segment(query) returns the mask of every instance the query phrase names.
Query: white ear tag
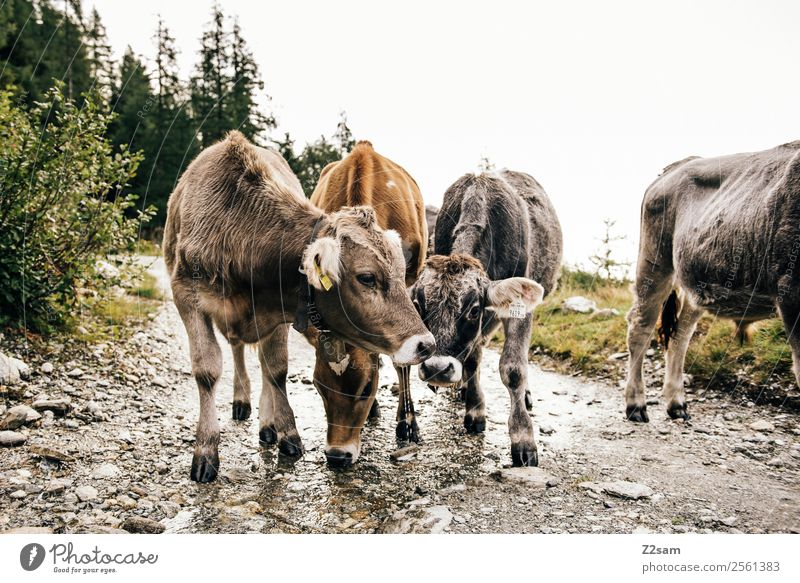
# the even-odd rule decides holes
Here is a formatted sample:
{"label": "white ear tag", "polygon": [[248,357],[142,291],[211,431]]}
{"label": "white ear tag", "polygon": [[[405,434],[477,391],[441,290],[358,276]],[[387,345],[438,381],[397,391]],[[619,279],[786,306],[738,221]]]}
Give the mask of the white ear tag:
{"label": "white ear tag", "polygon": [[521,319],[525,318],[526,314],[526,307],[524,303],[520,300],[516,300],[510,304],[508,310],[509,316],[510,318]]}

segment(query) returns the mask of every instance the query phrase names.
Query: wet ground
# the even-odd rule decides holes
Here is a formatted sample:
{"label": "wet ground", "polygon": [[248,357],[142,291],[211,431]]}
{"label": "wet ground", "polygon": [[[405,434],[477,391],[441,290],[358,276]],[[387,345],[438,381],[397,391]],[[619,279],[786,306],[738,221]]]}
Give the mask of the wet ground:
{"label": "wet ground", "polygon": [[[394,433],[396,398],[390,391],[396,373],[388,364],[382,368],[379,396],[383,416],[365,427],[361,457],[354,467],[339,471],[326,466],[323,452],[326,423],[321,401],[311,383],[313,352],[302,336],[291,334],[288,392],[307,453],[297,461],[258,446],[257,408],[260,375],[255,350],[246,354],[253,386],[254,415],[246,422],[231,421],[232,367],[230,352],[223,343],[224,373],[218,386],[217,405],[222,428],[220,476],[215,483],[199,485],[189,480],[198,391],[190,374],[186,335],[174,306],[168,301],[145,330],[138,332],[123,346],[104,346],[76,355],[75,347],[65,346],[49,355],[28,356],[33,373],[21,391],[8,396],[7,407],[41,398],[69,398],[74,411],[65,417],[49,416],[18,430],[28,438],[24,446],[0,449],[0,530],[25,526],[46,526],[58,532],[112,532],[132,517],[146,517],[173,532],[793,532],[800,530],[800,418],[772,406],[757,406],[733,394],[690,394],[691,423],[668,421],[658,400],[657,380],[650,381],[651,423],[637,426],[624,420],[622,391],[619,387],[544,371],[535,364],[529,366],[529,380],[535,402],[533,412],[541,469],[508,471],[510,456],[506,422],[510,401],[497,372],[499,352],[487,349],[480,372],[489,410],[486,433],[479,436],[467,435],[462,426],[463,406],[452,391],[434,393],[412,375],[412,387],[422,439],[418,452],[406,461],[392,462],[389,455],[399,447]],[[37,454],[45,445],[73,459],[63,463]],[[57,363],[53,373],[40,373],[45,360]],[[163,263],[152,268],[163,279]]]}

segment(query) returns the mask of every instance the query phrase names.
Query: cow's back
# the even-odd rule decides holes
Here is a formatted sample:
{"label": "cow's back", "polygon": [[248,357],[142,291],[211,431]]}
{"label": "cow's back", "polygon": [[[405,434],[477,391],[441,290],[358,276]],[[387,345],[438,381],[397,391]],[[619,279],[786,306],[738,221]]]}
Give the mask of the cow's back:
{"label": "cow's back", "polygon": [[539,282],[548,294],[555,288],[560,268],[562,251],[562,234],[555,210],[541,185],[528,174],[503,169],[500,173],[470,174],[461,177],[446,191],[436,224],[434,249],[436,254],[464,253],[477,258],[484,266],[491,280],[519,276],[529,277]]}
{"label": "cow's back", "polygon": [[[298,244],[282,236],[300,216],[306,216],[311,220],[322,214],[302,196],[302,188],[283,158],[276,152],[254,146],[239,132],[231,132],[225,139],[201,152],[183,174],[169,200],[164,239],[165,260],[171,274],[177,269],[189,270],[210,279],[221,278],[236,279],[260,267],[277,266],[279,259],[279,246],[283,244],[286,251]],[[253,266],[253,258],[257,258],[265,265]]]}
{"label": "cow's back", "polygon": [[[770,308],[778,277],[786,271],[783,259],[800,237],[800,141],[767,150],[710,158],[690,158],[670,166],[647,188],[642,207],[642,230],[655,229],[664,233],[662,253],[671,259],[680,281],[689,290],[701,290],[698,298],[701,304],[712,302],[720,309],[718,298],[731,296],[730,304],[739,301],[728,290],[741,290],[741,303],[750,304],[749,311],[766,311]],[[731,313],[738,312],[741,306],[731,305]]]}
{"label": "cow's back", "polygon": [[415,281],[422,269],[426,254],[428,241],[424,202],[416,182],[401,166],[375,152],[370,142],[360,140],[348,156],[325,167],[311,197],[311,202],[326,212],[333,212],[345,206],[367,205],[374,208],[378,223],[383,229],[394,229],[400,234],[408,262],[406,282],[409,286]]}

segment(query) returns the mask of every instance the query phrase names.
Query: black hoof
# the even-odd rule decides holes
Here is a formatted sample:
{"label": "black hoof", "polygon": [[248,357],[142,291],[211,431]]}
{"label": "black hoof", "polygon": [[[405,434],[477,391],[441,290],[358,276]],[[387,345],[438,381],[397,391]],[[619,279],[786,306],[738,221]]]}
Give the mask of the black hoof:
{"label": "black hoof", "polygon": [[210,455],[201,455],[195,454],[193,457],[190,476],[192,480],[201,483],[206,483],[214,481],[218,475],[219,461],[218,454]]}
{"label": "black hoof", "polygon": [[522,443],[518,444],[512,444],[511,449],[512,464],[516,467],[523,466],[538,466],[538,453],[535,444],[529,444]]}
{"label": "black hoof", "polygon": [[270,445],[276,443],[278,439],[277,433],[274,426],[270,425],[265,427],[260,430],[259,435],[259,440],[261,444],[266,445]]}
{"label": "black hoof", "polygon": [[690,415],[688,413],[688,409],[686,404],[678,404],[676,403],[669,406],[667,412],[671,419],[683,419],[688,421],[690,419]]}
{"label": "black hoof", "polygon": [[468,434],[476,434],[484,432],[486,427],[486,420],[485,416],[474,416],[467,413],[464,418],[464,426]]}
{"label": "black hoof", "polygon": [[232,418],[235,420],[242,421],[246,420],[250,417],[251,411],[251,405],[249,402],[235,401],[234,400],[232,408]]}
{"label": "black hoof", "polygon": [[396,436],[398,440],[419,443],[419,434],[418,425],[415,418],[410,425],[404,420],[401,420],[396,427]]}
{"label": "black hoof", "polygon": [[380,418],[380,408],[379,404],[376,399],[371,406],[368,416],[368,420],[376,420]]}
{"label": "black hoof", "polygon": [[465,402],[466,400],[466,388],[462,387],[461,387],[457,389],[456,393],[456,397],[459,402]]}
{"label": "black hoof", "polygon": [[284,436],[279,441],[278,447],[281,454],[290,457],[300,457],[303,453],[303,448],[301,440],[298,436]]}
{"label": "black hoof", "polygon": [[626,408],[626,418],[633,422],[638,422],[645,423],[649,422],[649,419],[645,405],[641,406],[631,405]]}
{"label": "black hoof", "polygon": [[533,407],[533,401],[531,393],[529,390],[526,390],[525,395],[525,406],[527,411],[532,411]]}

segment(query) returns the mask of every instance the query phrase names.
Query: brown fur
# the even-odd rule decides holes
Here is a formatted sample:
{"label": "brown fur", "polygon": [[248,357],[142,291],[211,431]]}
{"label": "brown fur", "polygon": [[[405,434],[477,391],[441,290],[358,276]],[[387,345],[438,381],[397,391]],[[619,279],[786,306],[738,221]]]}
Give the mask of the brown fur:
{"label": "brown fur", "polygon": [[[406,285],[413,285],[422,269],[427,251],[428,237],[424,202],[416,182],[402,167],[377,153],[369,141],[359,141],[349,155],[342,160],[328,165],[323,171],[311,198],[312,202],[329,213],[345,206],[366,205],[374,208],[378,224],[385,229],[394,229],[401,236],[406,262]],[[364,350],[348,345],[349,364],[342,375],[335,374],[329,365],[318,356],[315,371],[315,384],[322,395],[325,403],[328,422],[327,449],[360,440],[360,433],[377,394],[377,361],[375,356]],[[411,398],[401,390],[400,410],[411,405],[404,400]],[[371,389],[364,398],[365,387]]]}

